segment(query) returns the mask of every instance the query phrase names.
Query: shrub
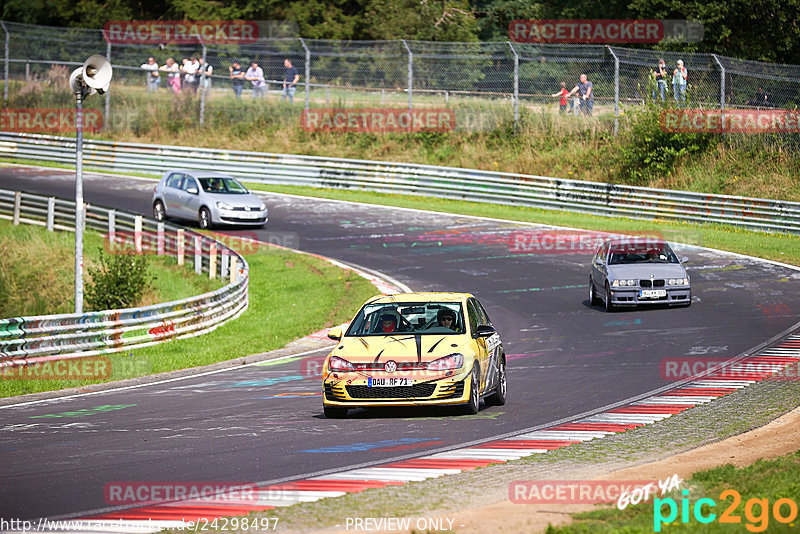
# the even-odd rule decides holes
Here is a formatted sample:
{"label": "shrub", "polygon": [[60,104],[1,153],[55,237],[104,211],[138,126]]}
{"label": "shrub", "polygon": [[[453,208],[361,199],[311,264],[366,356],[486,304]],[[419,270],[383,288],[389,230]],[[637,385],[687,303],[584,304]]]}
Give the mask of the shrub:
{"label": "shrub", "polygon": [[100,267],[87,269],[91,279],[87,285],[85,295],[88,306],[93,310],[118,309],[137,306],[145,292],[151,288],[152,278],[148,272],[147,256],[128,254],[108,255],[100,248]]}

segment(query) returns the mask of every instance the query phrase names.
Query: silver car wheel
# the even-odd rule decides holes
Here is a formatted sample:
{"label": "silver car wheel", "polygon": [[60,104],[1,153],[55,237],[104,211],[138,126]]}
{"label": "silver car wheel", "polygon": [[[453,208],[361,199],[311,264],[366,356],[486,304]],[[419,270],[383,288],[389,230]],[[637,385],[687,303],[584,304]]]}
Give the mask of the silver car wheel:
{"label": "silver car wheel", "polygon": [[202,229],[209,229],[211,222],[211,218],[210,213],[207,208],[204,207],[199,210],[199,227]]}

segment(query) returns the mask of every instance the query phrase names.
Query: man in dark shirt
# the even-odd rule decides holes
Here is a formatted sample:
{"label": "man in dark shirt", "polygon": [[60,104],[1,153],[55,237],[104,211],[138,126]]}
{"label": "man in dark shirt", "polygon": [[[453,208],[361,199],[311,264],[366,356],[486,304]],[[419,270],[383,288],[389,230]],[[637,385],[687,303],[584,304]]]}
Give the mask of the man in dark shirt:
{"label": "man in dark shirt", "polygon": [[285,72],[283,84],[282,100],[285,100],[288,96],[290,103],[293,102],[293,98],[296,90],[296,86],[300,77],[297,68],[293,66],[290,60],[287,58],[284,60]]}
{"label": "man in dark shirt", "polygon": [[580,106],[581,112],[588,116],[592,116],[593,105],[594,101],[593,96],[593,85],[591,81],[588,81],[588,78],[586,74],[581,74],[579,83],[574,87],[570,93],[570,96],[577,93],[580,95]]}
{"label": "man in dark shirt", "polygon": [[244,84],[245,72],[241,66],[238,62],[234,61],[230,67],[229,66],[230,77],[232,81],[232,87],[234,92],[237,99],[240,99]]}
{"label": "man in dark shirt", "polygon": [[666,87],[667,73],[664,59],[660,57],[657,67],[653,70],[653,75],[656,83],[656,87],[653,91],[653,98],[657,103],[657,90],[663,103],[666,99]]}

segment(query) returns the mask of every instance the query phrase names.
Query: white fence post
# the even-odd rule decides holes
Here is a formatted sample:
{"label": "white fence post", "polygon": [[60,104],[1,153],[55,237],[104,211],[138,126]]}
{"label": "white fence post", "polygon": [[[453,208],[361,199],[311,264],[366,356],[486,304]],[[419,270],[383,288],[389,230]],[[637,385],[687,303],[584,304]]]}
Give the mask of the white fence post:
{"label": "white fence post", "polygon": [[46,227],[48,231],[54,231],[55,201],[55,197],[49,197],[48,200],[47,216],[47,220]]}
{"label": "white fence post", "polygon": [[231,259],[230,254],[232,253],[230,249],[224,249],[221,259],[221,263],[220,278],[224,279],[228,276],[229,264]]}
{"label": "white fence post", "polygon": [[157,222],[157,255],[165,255],[165,226],[163,222]]}
{"label": "white fence post", "polygon": [[134,242],[135,250],[138,254],[142,252],[142,215],[136,215],[134,222]]}
{"label": "white fence post", "polygon": [[19,225],[20,221],[21,197],[21,191],[16,191],[14,195],[13,221],[13,225]]}
{"label": "white fence post", "polygon": [[236,257],[231,257],[231,259],[230,264],[231,262],[230,271],[230,282],[232,283],[236,282],[237,278],[238,265],[238,261]]}
{"label": "white fence post", "polygon": [[183,266],[185,261],[185,229],[177,229],[176,246],[177,262],[179,266]]}
{"label": "white fence post", "polygon": [[115,221],[116,211],[112,209],[108,211],[108,236],[109,244],[112,248],[115,246],[116,238]]}
{"label": "white fence post", "polygon": [[209,278],[213,280],[216,276],[217,262],[217,248],[216,243],[212,242],[209,248]]}
{"label": "white fence post", "polygon": [[197,274],[201,274],[202,270],[202,242],[200,236],[194,236],[194,269]]}

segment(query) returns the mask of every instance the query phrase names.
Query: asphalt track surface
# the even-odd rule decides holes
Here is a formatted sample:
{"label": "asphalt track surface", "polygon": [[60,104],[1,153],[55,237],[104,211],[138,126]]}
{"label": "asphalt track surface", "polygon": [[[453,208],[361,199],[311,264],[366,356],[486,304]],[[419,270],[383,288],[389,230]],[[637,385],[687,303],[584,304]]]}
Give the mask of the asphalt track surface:
{"label": "asphalt track surface", "polygon": [[[794,325],[800,318],[795,296],[800,293],[800,273],[784,267],[693,247],[676,247],[677,254],[689,256],[695,303],[689,308],[633,310],[610,314],[588,304],[588,267],[592,251],[548,253],[530,246],[534,228],[528,225],[442,214],[279,195],[264,194],[271,215],[267,228],[255,232],[264,240],[296,236],[298,248],[383,272],[417,290],[471,291],[482,301],[502,336],[508,360],[509,400],[504,407],[485,407],[474,417],[424,409],[353,412],[347,420],[328,420],[322,415],[319,377],[313,372],[324,352],[271,365],[254,365],[220,373],[129,389],[0,409],[0,449],[4,463],[0,479],[0,517],[24,519],[72,515],[107,509],[103,488],[112,481],[179,481],[264,482],[304,478],[320,472],[417,454],[525,429],[595,409],[667,385],[660,372],[661,360],[694,356],[733,357]],[[84,186],[86,202],[149,214],[153,182],[87,173]],[[74,198],[74,176],[60,171],[0,168],[0,187]]]}

